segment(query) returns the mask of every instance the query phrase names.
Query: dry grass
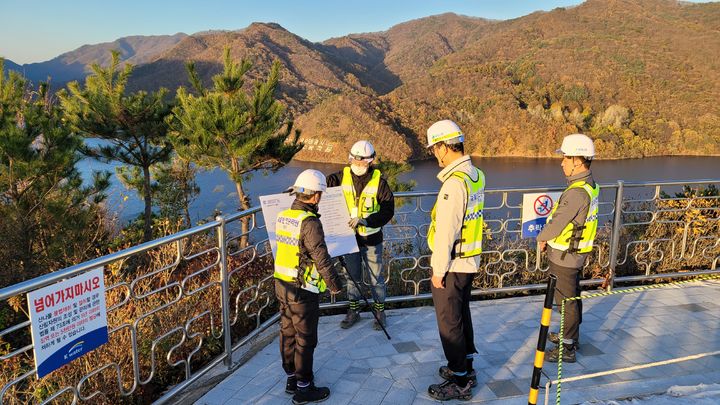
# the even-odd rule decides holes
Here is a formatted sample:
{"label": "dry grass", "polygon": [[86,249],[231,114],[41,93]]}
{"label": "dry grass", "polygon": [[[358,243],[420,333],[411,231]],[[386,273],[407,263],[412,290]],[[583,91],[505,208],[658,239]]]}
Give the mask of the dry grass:
{"label": "dry grass", "polygon": [[[106,404],[129,403],[147,403],[157,398],[169,387],[185,379],[187,370],[194,372],[222,353],[221,301],[219,257],[213,235],[200,235],[181,241],[185,255],[177,261],[177,244],[165,245],[108,266],[105,272],[106,296],[110,337],[108,343],[39,380],[32,375],[11,386],[2,399],[4,403],[15,404],[36,403],[46,400],[67,387],[76,387],[84,376],[89,376],[80,386],[80,396],[94,403]],[[253,259],[253,251],[247,250],[228,257],[229,269],[241,269],[231,277],[231,297],[244,304],[251,300],[256,291],[246,289],[271,273],[268,259]],[[0,387],[33,369],[34,361],[30,351],[4,361],[0,376]],[[247,314],[241,304],[240,311],[233,313],[232,335],[236,340],[253,330],[257,323],[251,306]],[[30,343],[29,327],[7,336],[0,352],[4,354]],[[24,318],[24,297],[16,297],[13,301],[20,319]],[[64,403],[72,401],[73,393],[69,388],[54,400]],[[272,305],[261,314],[262,321],[274,312]],[[122,397],[121,392],[132,394]]]}

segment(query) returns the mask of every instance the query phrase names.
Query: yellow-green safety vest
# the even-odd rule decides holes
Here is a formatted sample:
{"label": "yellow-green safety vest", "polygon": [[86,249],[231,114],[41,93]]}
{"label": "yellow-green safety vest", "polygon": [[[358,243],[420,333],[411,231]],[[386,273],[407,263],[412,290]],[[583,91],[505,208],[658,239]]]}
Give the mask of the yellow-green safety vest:
{"label": "yellow-green safety vest", "polygon": [[[461,233],[461,238],[454,243],[452,254],[452,258],[464,258],[476,256],[482,254],[482,243],[484,222],[483,217],[485,177],[483,172],[479,169],[475,168],[477,175],[477,180],[472,180],[468,174],[460,171],[454,172],[450,175],[461,179],[465,185],[467,194],[467,203]],[[433,251],[436,222],[436,211],[437,201],[431,212],[431,222],[427,237],[428,247]]]}
{"label": "yellow-green safety vest", "polygon": [[[374,169],[370,180],[359,195],[357,197],[354,189],[350,167],[345,167],[343,171],[343,176],[341,185],[347,206],[351,217],[367,218],[369,216],[380,211],[380,206],[377,199],[377,195],[380,182],[381,174],[380,170]],[[379,232],[382,228],[372,228],[365,226],[358,226],[355,231],[362,236],[368,236]]]}
{"label": "yellow-green safety vest", "polygon": [[320,293],[326,291],[326,283],[322,278],[318,272],[314,262],[302,269],[300,267],[300,233],[302,222],[309,217],[315,217],[317,216],[309,211],[289,209],[280,213],[277,218],[275,231],[277,247],[274,268],[274,277],[284,281],[293,283],[297,282],[299,270],[303,272],[302,277],[301,288],[314,293]]}
{"label": "yellow-green safety vest", "polygon": [[[598,223],[599,195],[600,188],[597,184],[594,188],[584,181],[579,181],[571,184],[565,191],[575,188],[582,188],[587,192],[590,198],[590,203],[584,225],[577,230],[582,229],[582,233],[578,236],[575,228],[575,224],[571,221],[556,238],[547,242],[549,246],[557,250],[564,251],[568,251],[572,253],[589,253],[592,249],[597,230]],[[550,221],[558,205],[557,203],[546,220]]]}

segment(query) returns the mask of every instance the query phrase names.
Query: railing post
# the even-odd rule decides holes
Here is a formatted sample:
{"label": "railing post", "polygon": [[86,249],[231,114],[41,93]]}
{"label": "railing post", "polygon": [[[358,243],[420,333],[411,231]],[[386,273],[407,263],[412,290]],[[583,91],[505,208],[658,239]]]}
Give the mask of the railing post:
{"label": "railing post", "polygon": [[614,219],[613,221],[609,256],[610,254],[609,273],[610,279],[607,287],[607,291],[611,291],[614,286],[615,275],[616,271],[618,251],[619,245],[620,233],[622,226],[622,205],[623,199],[624,183],[622,180],[618,180],[614,211]]}
{"label": "railing post", "polygon": [[548,333],[551,319],[552,308],[557,277],[550,273],[541,318],[541,323],[534,363],[534,367],[531,381],[531,385],[528,400],[528,405],[536,405],[537,403],[540,379],[543,365]]}
{"label": "railing post", "polygon": [[232,366],[232,349],[231,336],[230,313],[230,293],[229,278],[227,266],[227,248],[225,218],[217,215],[216,220],[221,223],[217,229],[217,235],[220,258],[221,294],[222,323],[223,327],[225,357],[224,361],[229,370]]}

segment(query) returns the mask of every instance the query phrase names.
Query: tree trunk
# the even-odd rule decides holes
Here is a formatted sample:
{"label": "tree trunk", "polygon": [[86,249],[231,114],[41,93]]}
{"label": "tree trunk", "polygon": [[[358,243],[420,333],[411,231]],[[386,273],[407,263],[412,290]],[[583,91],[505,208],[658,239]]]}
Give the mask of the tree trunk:
{"label": "tree trunk", "polygon": [[[239,241],[240,245],[240,249],[246,247],[248,243],[248,235],[250,218],[249,216],[245,216],[240,219],[241,223],[241,231],[242,235]],[[249,200],[242,187],[242,183],[236,181],[236,189],[240,203],[241,209],[245,210],[250,209]]]}
{"label": "tree trunk", "polygon": [[[233,177],[235,181],[236,190],[239,199],[241,210],[246,210],[250,208],[249,199],[245,193],[242,186],[242,176],[239,172],[239,166],[236,160],[233,157],[231,164],[233,172]],[[250,219],[248,215],[240,219],[241,223],[241,231],[242,235],[239,240],[240,248],[246,247],[248,243],[249,221]]]}
{"label": "tree trunk", "polygon": [[143,169],[144,181],[143,185],[144,203],[144,226],[143,241],[146,242],[152,240],[152,229],[151,225],[152,217],[152,202],[151,179],[150,169],[148,166],[144,166]]}

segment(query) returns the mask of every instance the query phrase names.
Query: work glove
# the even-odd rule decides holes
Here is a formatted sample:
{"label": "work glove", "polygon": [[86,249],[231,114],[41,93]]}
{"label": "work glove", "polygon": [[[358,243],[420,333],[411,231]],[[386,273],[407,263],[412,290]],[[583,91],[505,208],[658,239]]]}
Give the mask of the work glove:
{"label": "work glove", "polygon": [[356,229],[359,226],[366,226],[367,224],[366,220],[358,217],[354,217],[356,218],[351,218],[351,219],[348,223],[348,224],[352,229]]}
{"label": "work glove", "polygon": [[344,277],[338,275],[335,277],[333,277],[333,281],[327,283],[328,288],[332,294],[338,294],[346,289],[344,283],[343,285]]}

